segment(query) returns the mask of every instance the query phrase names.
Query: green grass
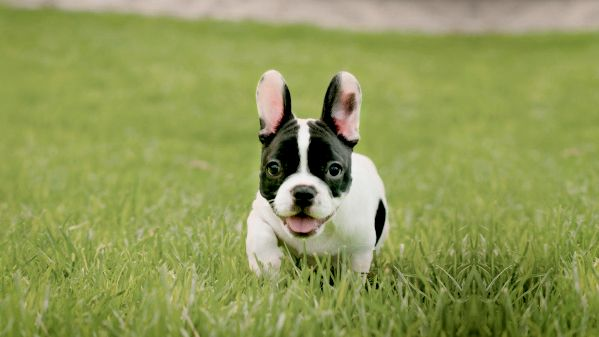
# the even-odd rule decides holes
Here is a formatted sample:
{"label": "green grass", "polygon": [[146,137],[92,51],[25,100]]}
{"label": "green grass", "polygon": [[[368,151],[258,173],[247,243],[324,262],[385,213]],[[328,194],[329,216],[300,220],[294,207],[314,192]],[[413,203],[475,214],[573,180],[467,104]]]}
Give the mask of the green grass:
{"label": "green grass", "polygon": [[[299,26],[271,26],[248,23],[188,22],[159,18],[0,9],[0,336],[311,336],[599,336],[599,34],[544,34],[517,36],[436,36],[350,33]],[[371,286],[362,287],[359,278],[347,271],[336,275],[335,286],[328,285],[328,267],[296,269],[288,259],[278,277],[259,279],[250,273],[244,251],[245,219],[257,186],[259,147],[254,91],[259,75],[268,68],[280,69],[289,83],[296,115],[318,117],[327,82],[337,70],[348,69],[360,79],[364,95],[359,151],[374,159],[386,184],[393,228],[378,259]]]}

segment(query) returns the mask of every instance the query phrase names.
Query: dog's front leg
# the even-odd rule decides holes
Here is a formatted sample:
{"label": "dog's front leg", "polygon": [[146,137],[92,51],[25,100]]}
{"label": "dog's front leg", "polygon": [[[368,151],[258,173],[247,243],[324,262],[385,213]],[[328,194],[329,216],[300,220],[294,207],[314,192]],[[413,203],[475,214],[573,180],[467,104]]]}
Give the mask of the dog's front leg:
{"label": "dog's front leg", "polygon": [[283,254],[281,250],[278,246],[278,240],[272,228],[259,216],[255,210],[252,210],[247,220],[248,231],[246,239],[246,251],[250,267],[259,276],[263,270],[268,271],[278,271],[280,267],[281,261]]}
{"label": "dog's front leg", "polygon": [[359,273],[366,274],[370,271],[370,267],[373,259],[373,250],[366,250],[368,251],[363,251],[351,254],[350,261],[352,270]]}

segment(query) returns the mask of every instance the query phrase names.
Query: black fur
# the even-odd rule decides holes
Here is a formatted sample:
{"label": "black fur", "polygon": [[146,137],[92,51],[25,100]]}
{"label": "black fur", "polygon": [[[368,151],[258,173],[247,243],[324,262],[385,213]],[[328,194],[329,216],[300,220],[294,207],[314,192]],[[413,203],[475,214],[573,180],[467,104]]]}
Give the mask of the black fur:
{"label": "black fur", "polygon": [[336,98],[340,88],[340,83],[341,79],[339,73],[333,77],[327,89],[324,99],[321,120],[326,124],[333,130],[336,130],[336,126],[332,117],[332,110],[336,100]]}
{"label": "black fur", "polygon": [[[273,134],[267,144],[263,145],[261,160],[260,183],[260,193],[266,200],[271,201],[276,197],[276,193],[278,189],[288,176],[297,172],[299,168],[299,151],[297,138],[299,126],[296,120],[292,118],[284,123],[275,134]],[[275,159],[279,161],[283,170],[280,177],[274,178],[267,174],[266,166],[270,161]]]}
{"label": "black fur", "polygon": [[386,217],[386,210],[382,200],[380,200],[378,206],[377,211],[375,217],[375,224],[376,238],[375,245],[377,244],[382,234],[384,228]]}
{"label": "black fur", "polygon": [[[308,123],[310,134],[310,143],[308,149],[308,166],[310,173],[321,179],[328,185],[333,197],[340,197],[343,193],[348,191],[351,185],[351,160],[352,148],[340,140],[330,128],[322,121],[313,121]],[[331,162],[338,162],[343,169],[342,174],[338,177],[328,177],[327,170]]]}

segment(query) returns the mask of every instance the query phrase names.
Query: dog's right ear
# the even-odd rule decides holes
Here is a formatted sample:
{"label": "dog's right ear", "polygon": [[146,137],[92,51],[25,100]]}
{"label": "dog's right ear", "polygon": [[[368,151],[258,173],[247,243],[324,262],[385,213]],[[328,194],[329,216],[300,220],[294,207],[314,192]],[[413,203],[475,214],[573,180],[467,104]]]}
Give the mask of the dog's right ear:
{"label": "dog's right ear", "polygon": [[357,143],[359,139],[359,124],[361,101],[362,96],[360,86],[355,76],[347,72],[343,71],[336,74],[332,79],[325,95],[321,120],[326,123],[337,136],[341,140],[347,145],[353,148]]}
{"label": "dog's right ear", "polygon": [[269,70],[263,74],[257,85],[256,98],[260,122],[259,140],[264,144],[268,142],[276,133],[283,124],[294,117],[291,111],[291,98],[289,90],[281,74],[275,70]]}

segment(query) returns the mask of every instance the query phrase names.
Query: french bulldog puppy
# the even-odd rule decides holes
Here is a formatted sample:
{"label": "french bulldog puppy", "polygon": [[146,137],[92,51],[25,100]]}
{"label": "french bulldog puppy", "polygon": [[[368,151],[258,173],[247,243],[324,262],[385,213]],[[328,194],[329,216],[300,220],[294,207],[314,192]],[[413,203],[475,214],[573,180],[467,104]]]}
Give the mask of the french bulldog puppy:
{"label": "french bulldog puppy", "polygon": [[357,79],[349,72],[340,72],[332,78],[325,95],[321,119],[297,119],[292,112],[290,92],[281,74],[274,70],[268,70],[260,79],[257,87],[256,96],[260,125],[259,139],[262,145],[259,189],[247,220],[246,251],[251,269],[258,274],[265,270],[274,272],[279,269],[283,253],[279,245],[283,241],[293,254],[312,256],[347,254],[353,270],[362,274],[369,271],[374,251],[379,249],[387,235],[389,229],[384,185],[372,161],[365,156],[352,152],[359,139],[359,122],[361,102],[361,90]]}

